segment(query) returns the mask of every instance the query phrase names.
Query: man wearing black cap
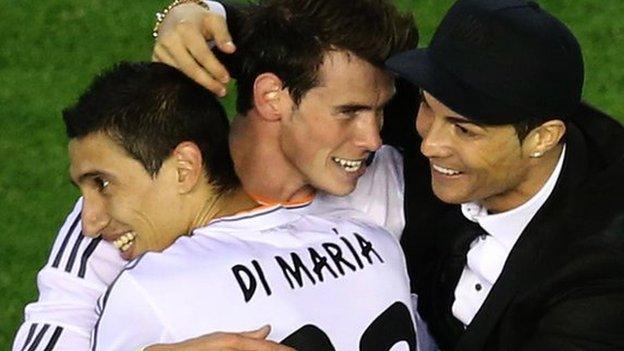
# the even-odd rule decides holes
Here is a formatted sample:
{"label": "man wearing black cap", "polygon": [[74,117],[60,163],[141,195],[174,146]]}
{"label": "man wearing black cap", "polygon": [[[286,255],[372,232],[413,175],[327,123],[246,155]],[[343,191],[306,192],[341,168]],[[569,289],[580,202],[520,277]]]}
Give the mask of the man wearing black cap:
{"label": "man wearing black cap", "polygon": [[[388,68],[420,88],[422,98],[415,124],[422,141],[420,150],[427,160],[415,152],[405,154],[407,228],[402,240],[411,270],[412,288],[419,296],[418,308],[442,350],[616,350],[624,349],[624,236],[618,223],[624,216],[622,177],[624,173],[624,130],[619,123],[580,101],[584,74],[580,46],[566,26],[533,3],[520,0],[458,0],[445,16],[428,48],[399,54],[387,61]],[[432,193],[422,183],[421,178],[431,182]]]}

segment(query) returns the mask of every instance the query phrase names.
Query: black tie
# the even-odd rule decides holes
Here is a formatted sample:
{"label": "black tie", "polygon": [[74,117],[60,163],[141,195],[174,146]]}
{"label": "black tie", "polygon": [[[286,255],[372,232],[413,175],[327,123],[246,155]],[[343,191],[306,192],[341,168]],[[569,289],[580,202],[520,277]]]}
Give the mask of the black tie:
{"label": "black tie", "polygon": [[446,295],[446,308],[447,314],[446,318],[450,327],[455,330],[456,336],[465,330],[463,324],[452,315],[452,305],[454,302],[454,294],[455,290],[467,261],[467,254],[470,248],[470,244],[479,236],[488,234],[477,224],[471,221],[466,220],[463,227],[458,231],[451,245],[445,267],[444,272],[441,277],[442,290]]}

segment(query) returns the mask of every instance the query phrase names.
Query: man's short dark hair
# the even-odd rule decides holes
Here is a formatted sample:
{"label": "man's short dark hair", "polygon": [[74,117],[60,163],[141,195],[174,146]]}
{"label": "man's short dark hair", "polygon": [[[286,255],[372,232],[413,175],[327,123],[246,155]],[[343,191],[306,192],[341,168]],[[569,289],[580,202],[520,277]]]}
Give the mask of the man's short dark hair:
{"label": "man's short dark hair", "polygon": [[333,51],[346,51],[375,66],[383,69],[384,61],[393,54],[416,47],[418,39],[418,34],[412,15],[400,14],[390,0],[260,0],[258,6],[250,6],[245,13],[240,37],[237,41],[238,49],[238,61],[231,69],[237,79],[238,89],[237,111],[243,114],[253,107],[253,85],[257,76],[266,72],[272,72],[282,79],[297,105],[307,91],[319,84],[318,73],[326,53]]}
{"label": "man's short dark hair", "polygon": [[205,170],[210,183],[220,191],[226,191],[239,185],[230,155],[228,144],[229,124],[224,110],[215,97],[208,91],[174,68],[158,63],[120,63],[96,78],[75,105],[63,110],[63,117],[68,138],[81,138],[96,132],[103,132],[110,136],[124,148],[131,157],[139,161],[151,176],[155,176],[161,168],[163,161],[169,157],[178,144],[187,141],[195,143],[201,151]]}
{"label": "man's short dark hair", "polygon": [[536,118],[528,118],[512,123],[518,138],[522,144],[527,135],[534,129],[543,124],[547,120]]}

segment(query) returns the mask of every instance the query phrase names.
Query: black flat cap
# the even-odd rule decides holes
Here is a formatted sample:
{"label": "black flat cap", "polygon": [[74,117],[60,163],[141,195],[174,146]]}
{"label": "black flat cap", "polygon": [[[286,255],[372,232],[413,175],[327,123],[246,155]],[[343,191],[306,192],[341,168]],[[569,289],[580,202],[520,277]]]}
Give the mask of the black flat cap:
{"label": "black flat cap", "polygon": [[553,118],[565,119],[579,107],[584,77],[583,60],[579,44],[574,36],[564,24],[542,9],[535,2],[520,0],[459,0],[450,9],[436,31],[428,48],[412,50],[391,57],[386,63],[388,69],[425,90],[456,112],[476,121],[488,124],[507,124],[528,118],[548,119]]}

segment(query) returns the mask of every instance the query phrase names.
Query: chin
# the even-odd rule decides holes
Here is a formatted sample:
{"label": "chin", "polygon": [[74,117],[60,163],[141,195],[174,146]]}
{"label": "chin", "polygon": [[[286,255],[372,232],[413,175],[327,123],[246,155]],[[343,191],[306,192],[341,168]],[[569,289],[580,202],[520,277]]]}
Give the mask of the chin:
{"label": "chin", "polygon": [[335,184],[331,186],[321,187],[316,187],[316,188],[334,196],[340,196],[338,197],[346,196],[353,192],[356,188],[356,184]]}
{"label": "chin", "polygon": [[453,204],[457,205],[465,203],[471,201],[464,196],[458,196],[457,192],[450,189],[438,189],[434,184],[433,188],[433,192],[436,197],[443,202],[449,204]]}

